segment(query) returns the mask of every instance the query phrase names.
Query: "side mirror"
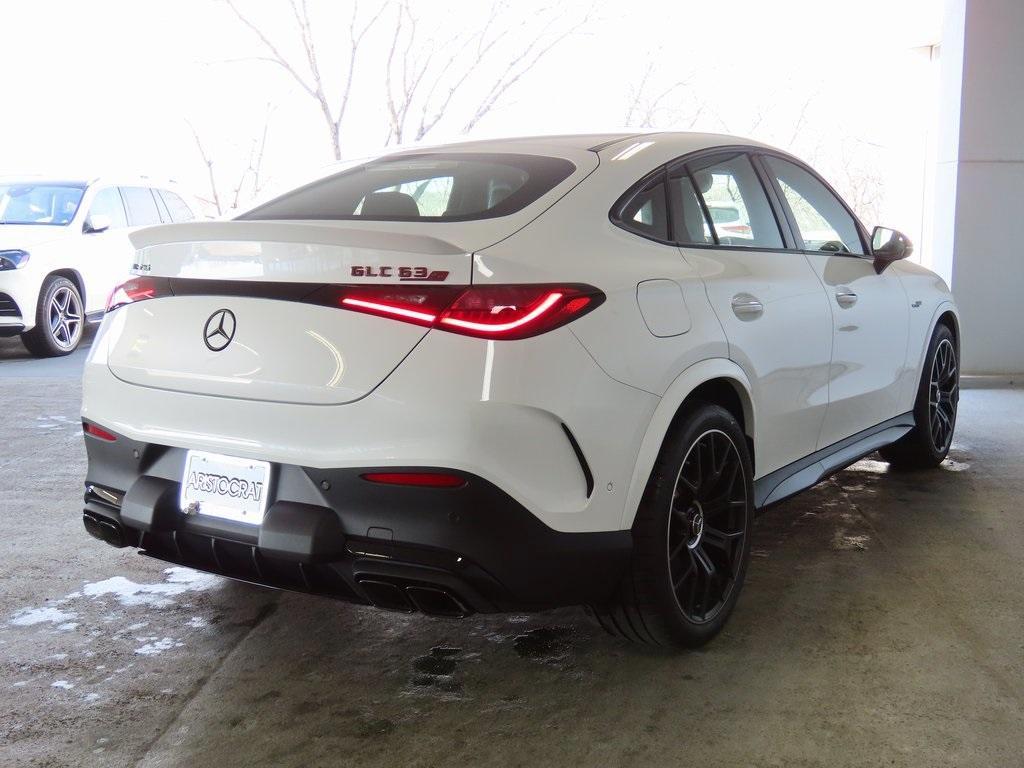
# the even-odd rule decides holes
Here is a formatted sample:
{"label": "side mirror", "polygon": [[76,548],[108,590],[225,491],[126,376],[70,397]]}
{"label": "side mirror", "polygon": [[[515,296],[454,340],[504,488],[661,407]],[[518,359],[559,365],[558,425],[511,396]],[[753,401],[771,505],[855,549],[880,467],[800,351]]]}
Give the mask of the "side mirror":
{"label": "side mirror", "polygon": [[99,233],[105,231],[110,228],[112,222],[108,215],[100,214],[92,214],[86,220],[83,229],[84,234]]}
{"label": "side mirror", "polygon": [[913,246],[911,242],[904,234],[892,229],[876,226],[872,233],[872,252],[876,273],[880,274],[892,262],[906,258],[913,253]]}

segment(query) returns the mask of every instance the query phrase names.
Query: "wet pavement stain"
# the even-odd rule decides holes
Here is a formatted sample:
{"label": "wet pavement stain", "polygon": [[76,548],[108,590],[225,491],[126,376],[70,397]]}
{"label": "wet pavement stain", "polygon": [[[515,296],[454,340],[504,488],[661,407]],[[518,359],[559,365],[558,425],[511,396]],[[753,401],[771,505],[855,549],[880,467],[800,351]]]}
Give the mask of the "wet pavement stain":
{"label": "wet pavement stain", "polygon": [[521,657],[529,659],[548,663],[562,661],[569,656],[571,649],[571,639],[576,629],[570,626],[547,626],[530,630],[514,638],[514,648]]}
{"label": "wet pavement stain", "polygon": [[423,691],[432,689],[448,694],[461,694],[463,690],[463,683],[452,676],[457,672],[459,658],[463,653],[461,648],[442,646],[436,646],[427,654],[413,659],[413,666],[414,674],[411,681],[414,687]]}

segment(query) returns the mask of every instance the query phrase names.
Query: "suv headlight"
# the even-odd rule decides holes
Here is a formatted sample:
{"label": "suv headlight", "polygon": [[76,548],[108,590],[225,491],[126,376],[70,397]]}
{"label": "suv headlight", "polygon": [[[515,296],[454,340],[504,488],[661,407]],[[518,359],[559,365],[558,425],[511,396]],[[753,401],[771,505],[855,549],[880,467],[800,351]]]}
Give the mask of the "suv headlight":
{"label": "suv headlight", "polygon": [[28,252],[21,250],[0,250],[0,271],[11,270],[20,268],[26,264],[29,260],[30,256]]}

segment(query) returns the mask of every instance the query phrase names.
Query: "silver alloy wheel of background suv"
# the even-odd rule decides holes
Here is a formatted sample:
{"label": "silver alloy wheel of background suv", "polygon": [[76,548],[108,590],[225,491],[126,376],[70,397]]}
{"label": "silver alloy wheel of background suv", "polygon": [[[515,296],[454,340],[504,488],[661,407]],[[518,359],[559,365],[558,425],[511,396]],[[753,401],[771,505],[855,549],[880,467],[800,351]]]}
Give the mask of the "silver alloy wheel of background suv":
{"label": "silver alloy wheel of background suv", "polygon": [[47,314],[51,334],[55,344],[63,350],[73,350],[77,345],[82,335],[83,323],[83,315],[81,301],[77,293],[67,286],[61,286],[52,296],[48,307]]}

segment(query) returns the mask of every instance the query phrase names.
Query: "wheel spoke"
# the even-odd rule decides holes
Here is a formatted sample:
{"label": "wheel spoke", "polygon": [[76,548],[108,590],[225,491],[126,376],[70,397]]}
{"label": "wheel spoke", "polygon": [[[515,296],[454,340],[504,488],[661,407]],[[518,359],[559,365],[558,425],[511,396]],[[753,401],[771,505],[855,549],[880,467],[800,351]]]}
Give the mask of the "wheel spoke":
{"label": "wheel spoke", "polygon": [[731,562],[734,543],[743,538],[743,531],[727,532],[707,526],[704,526],[702,540],[706,545],[715,547],[726,553]]}
{"label": "wheel spoke", "polygon": [[735,583],[748,526],[748,489],[742,460],[732,437],[715,428],[698,437],[690,447],[680,469],[668,511],[667,551],[670,580],[679,608],[689,620],[702,623],[711,620],[728,600]]}

